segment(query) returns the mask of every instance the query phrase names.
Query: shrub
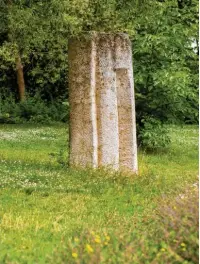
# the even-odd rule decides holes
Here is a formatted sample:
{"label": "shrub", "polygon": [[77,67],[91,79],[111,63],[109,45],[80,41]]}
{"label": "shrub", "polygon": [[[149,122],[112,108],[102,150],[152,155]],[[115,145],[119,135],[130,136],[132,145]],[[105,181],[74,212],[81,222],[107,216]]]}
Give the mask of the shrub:
{"label": "shrub", "polygon": [[21,102],[16,103],[12,96],[9,96],[5,99],[0,98],[0,123],[23,123],[27,122],[32,123],[41,123],[48,124],[52,122],[67,122],[69,114],[69,109],[68,104],[66,105],[61,99],[57,99],[57,101],[47,103],[46,101],[41,99],[39,95],[35,95],[37,96],[31,97],[27,96],[26,100]]}
{"label": "shrub", "polygon": [[143,118],[141,121],[142,126],[138,128],[138,134],[139,144],[145,148],[146,149],[153,150],[165,148],[170,143],[170,139],[168,135],[168,131],[167,128],[162,125],[161,121],[152,117],[146,116],[148,117]]}

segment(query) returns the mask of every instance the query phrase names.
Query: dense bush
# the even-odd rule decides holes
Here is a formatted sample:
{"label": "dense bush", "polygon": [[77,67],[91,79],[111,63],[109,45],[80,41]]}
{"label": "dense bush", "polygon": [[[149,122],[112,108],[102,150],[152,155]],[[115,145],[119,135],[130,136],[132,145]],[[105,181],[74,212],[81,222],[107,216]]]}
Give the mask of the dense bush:
{"label": "dense bush", "polygon": [[170,137],[169,139],[168,131],[167,127],[162,125],[161,121],[152,117],[147,116],[141,120],[141,126],[138,126],[138,136],[139,144],[145,148],[149,150],[153,150],[160,149],[167,147],[170,142]]}
{"label": "dense bush", "polygon": [[69,114],[69,110],[68,103],[59,98],[58,100],[49,102],[41,99],[39,95],[37,95],[33,97],[27,97],[25,101],[20,102],[16,103],[12,95],[5,100],[5,99],[0,98],[0,123],[23,123],[27,122],[32,123],[42,123],[47,124],[53,122],[67,122]]}
{"label": "dense bush", "polygon": [[[69,105],[67,101],[63,98],[52,101],[42,100],[39,94],[38,94],[33,97],[28,96],[25,101],[16,102],[12,95],[11,95],[6,98],[0,97],[0,123],[40,123],[47,124],[55,122],[69,122]],[[147,149],[152,150],[156,150],[164,148],[169,144],[170,140],[167,128],[162,125],[161,121],[152,117],[147,116],[141,120],[141,124],[137,126],[138,137],[138,141],[139,145]]]}

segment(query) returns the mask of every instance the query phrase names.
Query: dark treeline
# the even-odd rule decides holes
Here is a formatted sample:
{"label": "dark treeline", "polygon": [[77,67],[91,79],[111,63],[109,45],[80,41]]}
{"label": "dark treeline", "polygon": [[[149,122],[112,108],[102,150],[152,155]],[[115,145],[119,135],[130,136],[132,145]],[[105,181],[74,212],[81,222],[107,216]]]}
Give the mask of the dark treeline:
{"label": "dark treeline", "polygon": [[67,121],[68,116],[67,111],[68,86],[67,81],[68,64],[67,53],[67,45],[69,37],[85,34],[90,31],[125,32],[129,34],[133,44],[133,54],[136,100],[137,122],[140,128],[144,127],[146,123],[159,127],[164,122],[179,122],[196,123],[198,114],[198,0],[192,0],[127,0],[48,0],[44,1],[36,0],[0,0],[0,121],[5,122],[15,122],[30,121],[35,122],[46,121]]}

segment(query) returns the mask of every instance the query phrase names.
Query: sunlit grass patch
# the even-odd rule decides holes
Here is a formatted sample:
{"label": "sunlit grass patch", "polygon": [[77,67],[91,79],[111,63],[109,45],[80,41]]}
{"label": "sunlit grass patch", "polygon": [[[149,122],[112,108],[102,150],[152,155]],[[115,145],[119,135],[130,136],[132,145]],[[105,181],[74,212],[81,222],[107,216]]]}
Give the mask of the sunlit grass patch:
{"label": "sunlit grass patch", "polygon": [[68,127],[59,125],[51,127],[43,126],[45,127],[40,126],[28,125],[21,126],[11,125],[1,125],[0,136],[0,147],[1,145],[0,158],[2,160],[9,160],[13,162],[15,161],[28,162],[39,163],[48,164],[46,163],[56,164],[59,157],[59,153],[62,151],[63,159],[65,155],[67,161],[68,153]]}

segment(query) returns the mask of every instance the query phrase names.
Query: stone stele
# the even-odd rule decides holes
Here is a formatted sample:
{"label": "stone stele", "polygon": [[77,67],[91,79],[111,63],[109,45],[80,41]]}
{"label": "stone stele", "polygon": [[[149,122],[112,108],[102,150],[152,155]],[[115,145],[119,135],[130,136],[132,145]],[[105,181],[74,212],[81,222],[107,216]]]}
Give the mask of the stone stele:
{"label": "stone stele", "polygon": [[133,81],[132,56],[131,43],[127,34],[121,33],[116,34],[98,33],[93,33],[89,36],[69,40],[69,90],[70,112],[70,166],[76,166],[93,167],[108,166],[114,169],[129,169],[135,172],[138,170],[136,133],[135,104]]}

